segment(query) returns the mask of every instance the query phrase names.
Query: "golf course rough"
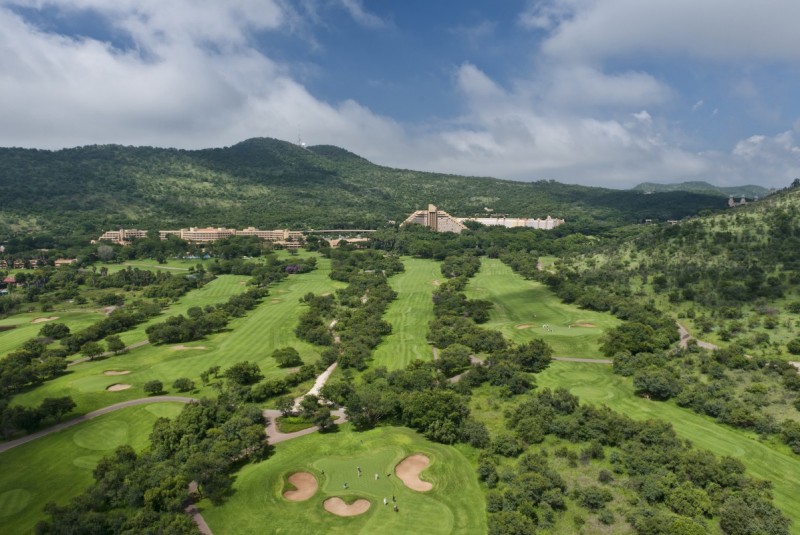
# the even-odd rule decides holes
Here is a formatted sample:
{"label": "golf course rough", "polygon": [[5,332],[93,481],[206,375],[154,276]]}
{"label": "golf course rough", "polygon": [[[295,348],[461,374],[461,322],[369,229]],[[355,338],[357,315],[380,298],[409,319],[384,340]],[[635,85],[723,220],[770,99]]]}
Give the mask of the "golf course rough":
{"label": "golf course rough", "polygon": [[[487,530],[484,499],[473,466],[458,448],[432,443],[408,428],[384,427],[364,432],[354,432],[349,424],[343,424],[336,433],[308,435],[276,445],[275,453],[263,462],[247,465],[238,472],[232,496],[218,507],[205,500],[197,505],[213,533],[263,534],[265,526],[269,526],[269,533],[297,533],[297,519],[303,519],[303,533],[347,534],[418,534],[421,530],[430,535],[461,534],[485,534]],[[404,459],[418,454],[431,460],[423,475],[434,487],[425,493],[412,490],[395,474],[395,469]],[[305,471],[314,475],[320,486],[316,494],[304,502],[289,501],[284,496],[287,475]],[[341,517],[328,511],[337,501],[330,498],[338,498],[353,508],[362,499],[371,505],[358,516]]]}

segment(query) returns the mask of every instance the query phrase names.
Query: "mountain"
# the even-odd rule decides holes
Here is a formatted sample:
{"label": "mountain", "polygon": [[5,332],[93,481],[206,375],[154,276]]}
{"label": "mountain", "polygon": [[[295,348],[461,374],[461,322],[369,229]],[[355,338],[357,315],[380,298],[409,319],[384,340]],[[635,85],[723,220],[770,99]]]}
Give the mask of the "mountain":
{"label": "mountain", "polygon": [[88,237],[119,226],[149,229],[198,225],[274,228],[376,228],[390,220],[401,221],[411,212],[433,203],[459,217],[485,213],[485,209],[520,217],[563,217],[570,223],[589,229],[640,221],[678,219],[709,209],[724,209],[725,203],[716,194],[676,191],[643,196],[640,192],[561,184],[553,181],[523,182],[413,171],[380,166],[341,148],[330,146],[305,147],[269,138],[253,138],[229,147],[198,150],[96,145],[54,151],[0,147],[0,241],[24,233]]}
{"label": "mountain", "polygon": [[634,191],[649,192],[670,192],[679,191],[710,194],[728,197],[733,196],[737,198],[745,197],[751,199],[758,197],[762,198],[772,191],[761,186],[753,185],[749,185],[726,187],[715,186],[709,183],[702,181],[688,181],[674,184],[664,184],[648,182],[641,183],[631,189]]}

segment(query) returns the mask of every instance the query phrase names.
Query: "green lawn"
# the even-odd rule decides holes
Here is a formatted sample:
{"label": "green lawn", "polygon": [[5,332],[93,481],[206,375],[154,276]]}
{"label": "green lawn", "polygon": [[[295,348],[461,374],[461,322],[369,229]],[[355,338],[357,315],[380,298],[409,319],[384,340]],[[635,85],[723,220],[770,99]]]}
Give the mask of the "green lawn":
{"label": "green lawn", "polygon": [[668,403],[647,400],[634,395],[630,379],[613,374],[610,367],[601,365],[559,362],[553,362],[548,369],[537,375],[537,383],[542,387],[566,387],[585,402],[605,405],[632,418],[641,419],[657,418],[671,422],[679,435],[690,440],[697,447],[707,449],[719,455],[729,455],[743,461],[751,475],[772,481],[775,504],[793,519],[792,533],[800,534],[800,457],[791,453],[786,449],[774,447],[760,442],[755,435],[717,424],[714,420]]}
{"label": "green lawn", "polygon": [[[42,327],[48,323],[62,323],[66,325],[73,331],[81,330],[104,318],[105,314],[99,307],[93,308],[82,308],[72,307],[63,307],[57,307],[51,312],[27,312],[13,315],[6,318],[0,319],[0,326],[15,325],[15,329],[0,332],[0,357],[15,350],[26,341],[37,336]],[[58,318],[53,321],[32,323],[38,319],[53,317]]]}
{"label": "green lawn", "polygon": [[541,283],[527,280],[516,274],[498,259],[483,259],[481,270],[470,282],[466,292],[468,297],[492,301],[495,306],[485,327],[501,331],[506,338],[517,343],[523,343],[540,337],[553,347],[555,356],[590,358],[599,358],[598,342],[601,336],[608,329],[617,326],[620,322],[613,315],[581,309],[564,303]]}
{"label": "green lawn", "polygon": [[392,325],[392,332],[373,353],[373,366],[386,366],[389,370],[403,369],[413,360],[431,360],[433,355],[431,346],[427,342],[426,337],[429,322],[434,319],[432,297],[437,282],[443,278],[440,269],[440,263],[430,260],[407,258],[403,260],[405,268],[404,272],[394,276],[389,280],[391,286],[398,294],[397,299],[391,303],[383,318]]}
{"label": "green lawn", "polygon": [[72,497],[82,492],[92,481],[92,472],[100,458],[111,453],[117,446],[129,444],[139,451],[145,447],[153,424],[158,417],[175,417],[184,405],[177,403],[155,403],[120,410],[49,436],[42,438],[0,454],[0,525],[3,533],[13,534],[30,533],[37,522],[44,519],[43,507],[50,501],[64,505]]}
{"label": "green lawn", "polygon": [[[285,533],[366,534],[485,534],[487,529],[484,499],[472,464],[456,448],[432,443],[407,428],[381,428],[357,434],[344,424],[339,432],[325,435],[313,434],[279,444],[273,456],[261,463],[248,465],[238,472],[233,495],[222,506],[214,507],[204,500],[199,508],[215,535]],[[426,454],[433,461],[420,477],[434,484],[433,490],[424,493],[410,490],[394,475],[394,466],[405,457],[417,453]],[[283,498],[287,477],[298,470],[315,474],[320,485],[316,495],[304,502],[290,502]],[[362,515],[346,518],[335,516],[323,510],[323,500],[336,495],[348,502],[360,497],[371,501],[371,508]],[[390,500],[392,495],[396,496],[399,513],[382,504],[384,496]],[[357,476],[357,467],[362,469],[362,477]],[[345,480],[350,488],[343,489]]]}
{"label": "green lawn", "polygon": [[[329,280],[330,262],[320,258],[318,269],[309,273],[292,276],[270,288],[270,293],[259,306],[244,317],[232,320],[225,331],[184,345],[193,349],[176,349],[177,346],[144,346],[121,355],[79,364],[69,368],[67,374],[14,398],[14,404],[35,405],[47,397],[71,396],[78,405],[74,413],[81,414],[121,401],[144,397],[143,385],[149,380],[161,380],[169,394],[177,394],[171,386],[176,378],[185,377],[192,379],[201,388],[191,395],[216,395],[211,387],[201,387],[200,373],[212,366],[219,365],[224,369],[237,362],[248,360],[257,363],[267,377],[281,377],[289,372],[285,369],[279,369],[271,355],[276,348],[294,346],[305,362],[312,362],[320,358],[317,348],[296,338],[294,331],[303,308],[297,301],[308,292],[319,293],[330,292],[344,284]],[[246,287],[240,283],[245,277],[223,276],[196,291],[190,292],[165,312],[171,315],[202,304],[223,302],[231,295]],[[122,335],[127,344],[147,338],[140,327]],[[116,383],[131,384],[130,389],[114,392],[105,391],[107,387]],[[111,376],[103,375],[107,370],[130,371],[127,375]],[[162,315],[158,321],[163,321],[166,316]]]}

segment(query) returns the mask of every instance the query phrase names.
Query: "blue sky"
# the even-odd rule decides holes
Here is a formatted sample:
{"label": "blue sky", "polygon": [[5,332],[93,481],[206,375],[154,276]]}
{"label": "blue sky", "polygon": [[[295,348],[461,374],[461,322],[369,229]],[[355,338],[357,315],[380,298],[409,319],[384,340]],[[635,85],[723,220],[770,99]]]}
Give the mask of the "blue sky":
{"label": "blue sky", "polygon": [[795,0],[736,1],[724,0],[527,0],[482,1],[356,0],[0,0],[0,145],[51,148],[110,143],[191,148],[226,146],[257,135],[341,146],[377,163],[395,167],[522,180],[544,179],[621,188],[647,181],[705,180],[722,185],[753,183],[781,188],[800,175],[800,37],[800,3]]}

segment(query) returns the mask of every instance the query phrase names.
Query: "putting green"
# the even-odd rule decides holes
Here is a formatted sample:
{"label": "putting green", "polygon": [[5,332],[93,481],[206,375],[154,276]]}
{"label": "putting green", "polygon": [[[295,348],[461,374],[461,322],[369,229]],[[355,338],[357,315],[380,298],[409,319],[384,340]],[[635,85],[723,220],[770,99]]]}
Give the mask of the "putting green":
{"label": "putting green", "polygon": [[[274,455],[262,463],[246,466],[238,473],[231,499],[217,508],[204,501],[198,505],[205,518],[214,533],[263,534],[267,525],[270,533],[338,533],[388,534],[486,534],[485,504],[473,466],[458,449],[429,442],[409,429],[388,427],[357,433],[345,423],[337,433],[309,435],[279,444]],[[423,493],[410,490],[394,474],[394,468],[403,458],[421,452],[432,460],[422,476],[434,485],[431,491]],[[312,473],[320,483],[319,491],[306,502],[290,502],[283,497],[289,475],[300,471]],[[343,518],[324,511],[323,502],[329,497],[339,497],[349,504],[358,498],[369,500],[371,507],[364,514]],[[393,510],[393,495],[399,510]],[[389,505],[382,504],[385,497]]]}

